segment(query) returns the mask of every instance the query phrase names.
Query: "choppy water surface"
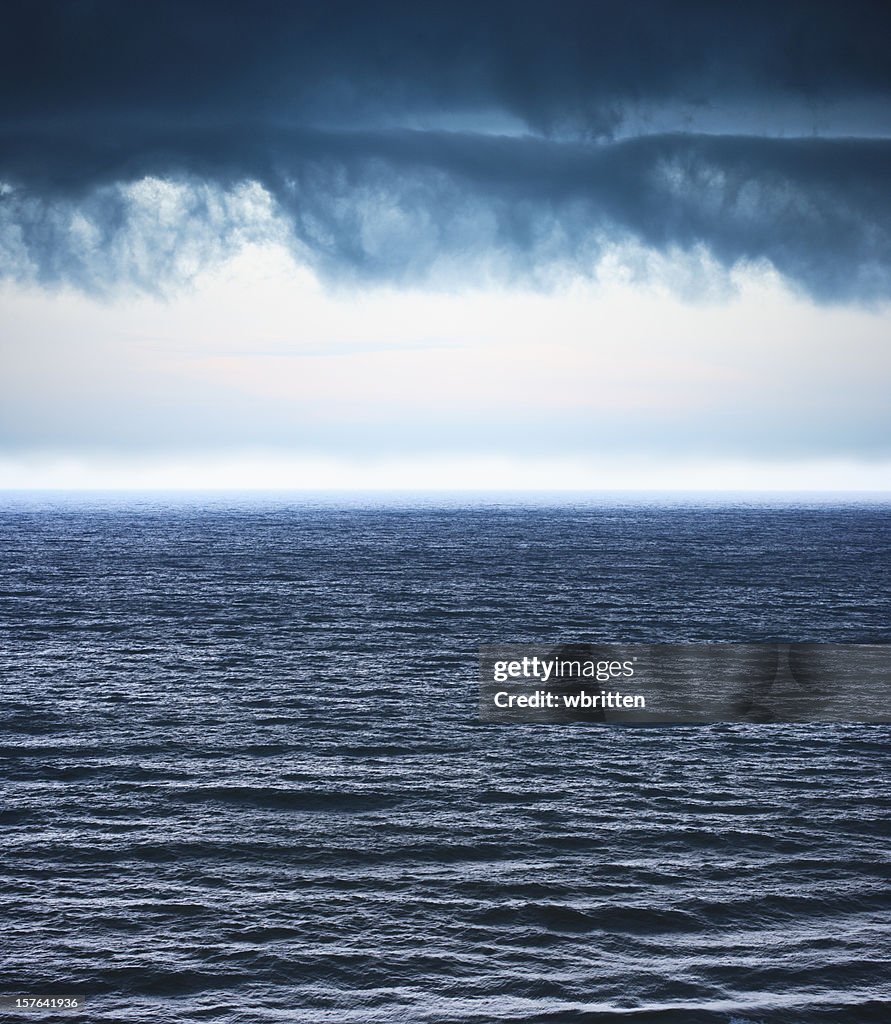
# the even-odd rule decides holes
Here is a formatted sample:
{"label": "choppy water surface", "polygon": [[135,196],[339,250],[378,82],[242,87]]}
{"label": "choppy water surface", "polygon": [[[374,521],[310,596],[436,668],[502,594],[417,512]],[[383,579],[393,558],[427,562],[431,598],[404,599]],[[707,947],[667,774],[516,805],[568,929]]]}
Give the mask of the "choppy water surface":
{"label": "choppy water surface", "polygon": [[876,726],[730,726],[626,729],[594,725],[486,726],[476,722],[476,648],[491,641],[889,640],[890,511],[882,506],[575,504],[548,507],[400,500],[389,505],[343,500],[16,497],[0,504],[0,666],[2,673],[2,991],[78,993],[90,996],[89,1021],[426,1022],[864,1022],[891,1020],[889,973],[889,729]]}

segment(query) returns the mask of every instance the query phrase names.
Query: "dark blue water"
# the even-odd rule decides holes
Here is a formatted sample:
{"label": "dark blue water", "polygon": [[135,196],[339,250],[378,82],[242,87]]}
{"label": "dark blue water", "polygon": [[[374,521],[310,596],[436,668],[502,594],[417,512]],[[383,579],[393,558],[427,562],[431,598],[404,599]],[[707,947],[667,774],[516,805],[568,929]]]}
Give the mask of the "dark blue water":
{"label": "dark blue water", "polygon": [[579,503],[538,507],[496,502],[256,499],[60,498],[6,497],[0,507],[0,671],[2,675],[2,992],[87,994],[89,1021],[398,1022],[850,1022],[889,1021],[890,729],[878,726],[741,726],[622,728],[598,725],[486,726],[477,722],[476,663],[480,643],[506,641],[891,640],[891,508],[880,506]]}

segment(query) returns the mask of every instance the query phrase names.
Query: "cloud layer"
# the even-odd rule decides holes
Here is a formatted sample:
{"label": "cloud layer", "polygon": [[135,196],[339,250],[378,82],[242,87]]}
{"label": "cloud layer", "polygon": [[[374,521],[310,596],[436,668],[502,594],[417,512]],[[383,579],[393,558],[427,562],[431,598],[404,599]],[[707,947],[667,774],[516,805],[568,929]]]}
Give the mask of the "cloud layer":
{"label": "cloud layer", "polygon": [[703,255],[724,267],[765,262],[819,300],[877,300],[891,296],[891,126],[888,113],[891,75],[884,51],[891,15],[884,4],[748,4],[743,12],[712,4],[450,4],[257,4],[238,10],[182,0],[176,4],[32,3],[11,5],[0,52],[0,270],[8,276],[103,290],[123,280],[148,288],[187,276],[248,241],[276,240],[327,275],[411,282],[431,275],[543,277],[562,267],[594,272],[605,255],[616,251]]}

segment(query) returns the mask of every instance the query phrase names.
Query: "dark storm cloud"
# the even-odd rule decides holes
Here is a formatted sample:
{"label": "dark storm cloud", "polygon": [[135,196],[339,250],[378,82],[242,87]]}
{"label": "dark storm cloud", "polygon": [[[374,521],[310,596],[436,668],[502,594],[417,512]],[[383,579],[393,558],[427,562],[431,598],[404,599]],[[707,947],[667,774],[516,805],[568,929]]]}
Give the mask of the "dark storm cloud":
{"label": "dark storm cloud", "polygon": [[849,98],[888,97],[890,72],[886,53],[891,19],[886,3],[829,3],[813,0],[736,4],[672,0],[599,3],[594,0],[482,0],[442,3],[400,2],[225,2],[221,0],[56,0],[6,2],[0,48],[0,109],[5,119],[88,118],[117,115],[169,124],[201,118],[250,121],[275,117],[325,123],[397,117],[411,111],[505,110],[536,130],[573,126],[595,134],[615,127],[630,107],[638,103],[722,106],[791,100],[807,105]]}
{"label": "dark storm cloud", "polygon": [[[288,240],[323,271],[405,279],[442,262],[496,257],[510,273],[528,273],[557,262],[589,267],[612,242],[639,244],[658,251],[705,250],[723,265],[765,260],[816,296],[832,299],[891,295],[890,119],[891,75],[885,49],[891,17],[885,4],[702,4],[490,3],[464,4],[99,3],[75,2],[8,5],[0,50],[0,229],[5,272],[96,287],[123,276],[148,284],[171,266],[171,245],[185,239],[199,263],[260,232],[230,195],[246,182],[259,182],[286,220]],[[148,176],[186,184],[191,198],[171,221],[135,211],[127,186]]]}

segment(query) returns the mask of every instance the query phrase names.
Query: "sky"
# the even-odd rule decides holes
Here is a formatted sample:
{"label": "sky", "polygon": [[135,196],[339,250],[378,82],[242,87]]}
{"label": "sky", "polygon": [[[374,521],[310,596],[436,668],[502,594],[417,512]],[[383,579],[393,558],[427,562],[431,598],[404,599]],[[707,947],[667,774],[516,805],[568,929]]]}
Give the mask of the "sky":
{"label": "sky", "polygon": [[886,56],[891,10],[886,3],[501,2],[449,3],[152,2],[7,2],[0,44],[0,487],[324,487],[891,490],[891,67]]}

